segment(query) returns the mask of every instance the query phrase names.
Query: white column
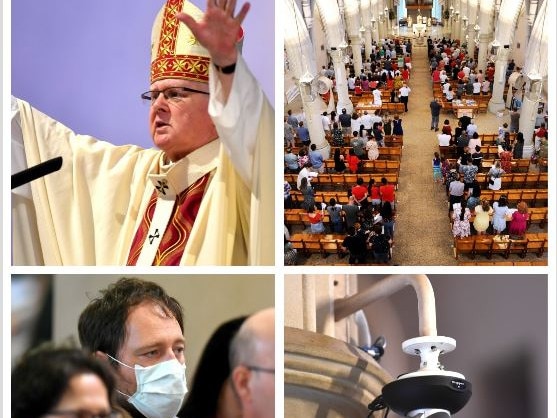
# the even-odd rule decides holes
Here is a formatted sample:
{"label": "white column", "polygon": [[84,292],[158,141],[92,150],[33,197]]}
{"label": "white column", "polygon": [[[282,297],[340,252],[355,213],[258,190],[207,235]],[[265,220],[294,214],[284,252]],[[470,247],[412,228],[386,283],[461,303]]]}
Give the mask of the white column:
{"label": "white column", "polygon": [[379,30],[378,28],[380,24],[378,21],[375,21],[372,25],[372,37],[378,46],[379,44]]}
{"label": "white column", "polygon": [[[448,37],[452,39],[453,39],[453,23],[454,15],[449,15],[449,19],[447,24],[448,30]],[[453,12],[454,14],[454,9]]]}
{"label": "white column", "polygon": [[500,46],[495,64],[495,70],[492,97],[489,102],[488,109],[492,114],[505,109],[505,103],[503,99],[503,95],[505,86],[505,81],[507,64],[509,52],[509,49]]}
{"label": "white column", "polygon": [[372,34],[372,30],[370,26],[366,26],[365,29],[366,29],[364,34],[365,42],[365,53],[366,55],[365,60],[370,59],[371,52]]}
{"label": "white column", "polygon": [[494,29],[492,23],[495,11],[494,10],[495,5],[494,0],[481,0],[480,5],[478,23],[480,27],[478,61],[478,69],[481,69],[485,73],[487,65],[488,49],[488,44],[492,41]]}
{"label": "white column", "polygon": [[353,56],[353,60],[355,72],[356,75],[359,76],[361,72],[362,66],[362,59],[360,37],[358,36],[350,36],[351,46]]}
{"label": "white column", "polygon": [[364,35],[365,51],[365,60],[369,59],[371,52],[371,41],[372,37],[371,26],[371,4],[370,0],[361,0],[359,8],[360,14],[360,23],[365,29]]}
{"label": "white column", "polygon": [[460,24],[460,16],[455,14],[453,17],[453,20],[451,36],[452,39],[457,39],[459,38]]}
{"label": "white column", "polygon": [[534,151],[534,147],[533,136],[538,107],[541,98],[542,86],[542,80],[530,80],[529,87],[530,87],[525,96],[522,104],[519,125],[519,131],[523,133],[524,137],[523,158],[530,158]]}
{"label": "white column", "polygon": [[473,58],[474,57],[475,47],[475,40],[474,42],[475,35],[474,24],[469,24],[468,27],[468,37],[467,50],[468,56]]}
{"label": "white column", "polygon": [[443,29],[443,36],[450,37],[451,29],[450,25],[451,21],[451,18],[447,19],[444,18],[444,11],[443,14],[443,20],[444,24]]}
{"label": "white column", "polygon": [[458,37],[460,40],[460,45],[464,44],[465,41],[466,43],[466,30],[468,27],[468,20],[464,21],[463,17],[461,12],[458,28],[458,33],[459,33]]}
{"label": "white column", "polygon": [[303,307],[303,329],[309,331],[316,332],[316,325],[317,321],[316,316],[316,297],[315,284],[316,278],[312,275],[304,275],[302,279]]}
{"label": "white column", "polygon": [[384,38],[384,34],[383,23],[381,22],[379,16],[377,19],[376,25],[377,29],[378,39],[382,39]]}
{"label": "white column", "polygon": [[487,68],[488,46],[491,41],[492,36],[487,33],[481,33],[479,37],[479,41],[478,64],[477,69],[482,71],[485,75],[486,68]]}
{"label": "white column", "polygon": [[337,93],[337,113],[339,114],[344,107],[348,113],[352,113],[353,109],[353,105],[349,98],[348,93],[347,77],[346,72],[345,65],[343,59],[344,54],[341,49],[331,50],[330,53],[333,63],[335,74]]}
{"label": "white column", "polygon": [[290,72],[295,79],[300,92],[302,102],[302,106],[306,119],[306,126],[309,131],[312,143],[316,144],[318,149],[323,149],[329,146],[328,142],[326,141],[320,115],[326,107],[318,94],[314,92],[312,93],[311,85],[315,78],[317,73],[313,47],[301,13],[296,5],[284,0],[285,6],[284,35],[284,43],[285,49],[289,62]]}

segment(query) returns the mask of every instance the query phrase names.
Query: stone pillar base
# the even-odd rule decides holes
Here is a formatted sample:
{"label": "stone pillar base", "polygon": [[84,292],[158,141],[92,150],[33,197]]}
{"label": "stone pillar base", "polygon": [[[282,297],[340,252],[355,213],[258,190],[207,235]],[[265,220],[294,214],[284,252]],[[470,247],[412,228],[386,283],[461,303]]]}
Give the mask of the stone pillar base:
{"label": "stone pillar base", "polygon": [[525,144],[523,147],[523,152],[522,159],[529,158],[534,154],[534,144],[528,145]]}
{"label": "stone pillar base", "polygon": [[498,112],[504,111],[505,109],[505,102],[503,101],[500,102],[496,101],[490,100],[488,104],[488,108],[489,112],[495,114]]}

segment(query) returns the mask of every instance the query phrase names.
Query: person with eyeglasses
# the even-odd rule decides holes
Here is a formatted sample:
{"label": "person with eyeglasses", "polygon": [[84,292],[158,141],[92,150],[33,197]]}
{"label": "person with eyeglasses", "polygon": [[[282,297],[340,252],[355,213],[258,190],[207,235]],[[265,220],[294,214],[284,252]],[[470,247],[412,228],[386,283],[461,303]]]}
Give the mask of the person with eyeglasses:
{"label": "person with eyeglasses", "polygon": [[275,313],[274,308],[268,308],[257,312],[246,319],[232,341],[230,348],[230,359],[232,388],[240,402],[242,418],[274,418],[274,408],[275,390],[274,382],[275,376],[275,340],[274,331]]}
{"label": "person with eyeglasses", "polygon": [[12,383],[11,398],[11,418],[123,418],[129,416],[119,411],[114,403],[115,387],[115,381],[110,371],[99,361],[76,348],[67,348],[44,345],[25,354],[16,365],[11,376]]}
{"label": "person with eyeglasses", "polygon": [[119,147],[85,136],[80,136],[17,98],[12,101],[13,167],[26,168],[58,156],[64,158],[61,170],[13,191],[14,220],[13,264],[22,265],[274,265],[274,154],[267,151],[274,146],[274,112],[238,50],[244,35],[240,25],[249,11],[249,3],[244,3],[236,13],[236,1],[208,1],[205,14],[187,0],[167,0],[155,20],[152,35],[152,53],[149,90],[140,95],[150,105],[149,126],[155,149],[144,150],[132,145]]}
{"label": "person with eyeglasses", "polygon": [[168,294],[157,283],[131,278],[123,278],[112,284],[100,292],[100,296],[92,300],[79,316],[78,327],[79,339],[83,349],[94,357],[109,365],[116,379],[116,401],[119,407],[126,411],[133,418],[175,418],[188,391],[185,370],[185,345],[182,308],[179,302]]}

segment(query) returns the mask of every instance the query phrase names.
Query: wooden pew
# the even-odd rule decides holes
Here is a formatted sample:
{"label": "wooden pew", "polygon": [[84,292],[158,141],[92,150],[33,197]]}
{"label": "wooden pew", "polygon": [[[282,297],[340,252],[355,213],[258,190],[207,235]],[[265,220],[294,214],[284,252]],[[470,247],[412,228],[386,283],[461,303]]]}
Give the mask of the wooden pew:
{"label": "wooden pew", "polygon": [[510,254],[518,254],[521,259],[525,257],[527,253],[535,253],[539,259],[548,248],[547,233],[527,233],[522,239],[516,240],[512,240],[505,236],[477,235],[460,239],[454,239],[454,257],[458,260],[460,255],[464,254],[468,254],[471,259],[474,259],[476,255],[481,254],[485,255],[490,260],[494,254],[501,254],[505,259],[509,258]]}
{"label": "wooden pew", "polygon": [[544,260],[520,261],[477,261],[479,262],[459,261],[458,264],[460,266],[546,266],[549,264],[545,258]]}
{"label": "wooden pew", "polygon": [[313,254],[320,254],[325,257],[335,251],[340,253],[340,248],[345,236],[341,234],[311,234],[300,233],[296,234],[292,234],[290,240],[295,248],[302,252],[307,258]]}
{"label": "wooden pew", "polygon": [[[372,173],[376,172],[395,173],[399,173],[400,169],[400,161],[382,160],[377,159],[373,161],[367,160],[362,161],[361,169],[362,173]],[[333,172],[335,164],[334,160],[328,159],[330,160],[325,160],[325,166],[328,172]]]}

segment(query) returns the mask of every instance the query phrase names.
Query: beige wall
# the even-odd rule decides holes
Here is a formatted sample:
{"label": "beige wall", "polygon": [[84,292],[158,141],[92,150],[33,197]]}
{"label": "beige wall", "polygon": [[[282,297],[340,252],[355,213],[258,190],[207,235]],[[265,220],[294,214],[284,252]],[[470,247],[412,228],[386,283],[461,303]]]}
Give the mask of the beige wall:
{"label": "beige wall", "polygon": [[[547,357],[548,353],[547,322],[547,276],[539,275],[428,275],[434,289],[436,301],[438,334],[456,339],[456,350],[440,358],[446,369],[463,373],[472,384],[473,395],[469,403],[457,416],[461,418],[494,417],[514,418],[547,416]],[[375,303],[365,310],[372,334],[386,336],[388,346],[380,364],[394,376],[418,369],[418,358],[404,354],[401,349],[402,340],[418,336],[417,301],[412,288],[407,288],[386,300]],[[359,285],[362,290],[381,277],[368,275],[359,277]]]}
{"label": "beige wall", "polygon": [[[169,294],[178,299],[184,308],[185,324],[187,376],[191,380],[196,365],[205,344],[215,328],[227,319],[249,314],[257,310],[274,305],[274,277],[258,275],[222,275],[218,276],[206,275],[194,276],[154,275],[132,276],[153,281],[161,285]],[[53,288],[54,301],[53,326],[53,337],[56,342],[72,336],[77,340],[77,322],[79,315],[90,300],[98,295],[98,290],[105,288],[122,276],[100,275],[54,275]]]}

